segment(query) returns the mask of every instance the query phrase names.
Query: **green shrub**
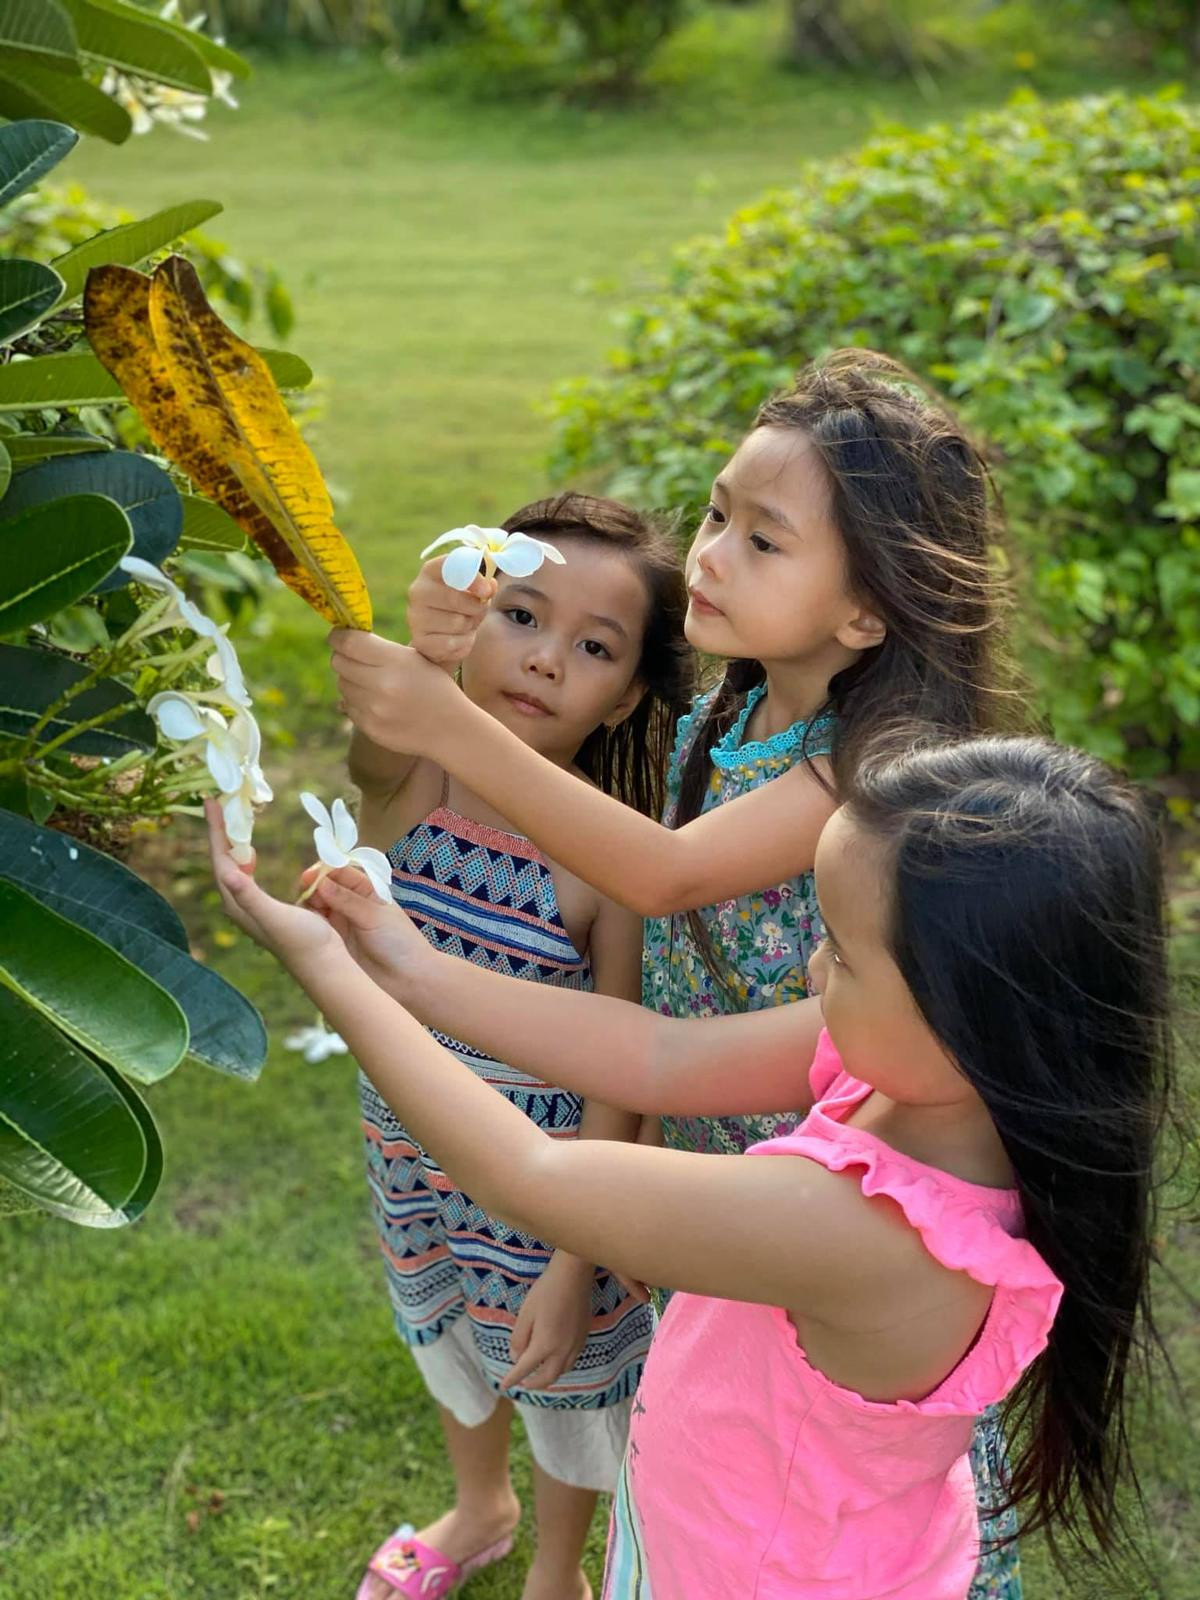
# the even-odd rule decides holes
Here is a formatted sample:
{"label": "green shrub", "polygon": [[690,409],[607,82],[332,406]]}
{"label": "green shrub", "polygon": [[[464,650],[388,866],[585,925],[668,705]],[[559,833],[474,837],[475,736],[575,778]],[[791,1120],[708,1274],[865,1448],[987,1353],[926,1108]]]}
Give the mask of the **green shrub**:
{"label": "green shrub", "polygon": [[689,0],[464,0],[464,6],[495,40],[533,54],[547,54],[567,70],[575,87],[583,90],[624,96],[634,87],[658,47],[678,28],[690,8]]}
{"label": "green shrub", "polygon": [[558,473],[600,469],[616,491],[658,505],[699,506],[715,470],[766,395],[787,383],[798,364],[842,343],[873,345],[898,356],[955,398],[963,414],[990,442],[1022,573],[1021,647],[1056,733],[1147,774],[1200,767],[1200,256],[1196,227],[1200,174],[1200,113],[1169,95],[1135,99],[1116,94],[1046,106],[1029,95],[957,126],[888,134],[848,159],[812,169],[797,190],[772,194],[734,217],[722,236],[685,247],[659,300],[630,314],[608,375],[567,385],[558,398]]}

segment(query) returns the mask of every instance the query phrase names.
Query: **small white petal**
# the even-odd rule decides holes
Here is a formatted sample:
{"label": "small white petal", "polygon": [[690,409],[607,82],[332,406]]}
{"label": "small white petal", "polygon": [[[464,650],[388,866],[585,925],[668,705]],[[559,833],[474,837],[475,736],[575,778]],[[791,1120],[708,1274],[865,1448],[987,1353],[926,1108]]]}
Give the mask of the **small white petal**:
{"label": "small white petal", "polygon": [[137,556],[127,555],[118,562],[119,568],[145,586],[156,589],[160,592],[177,596],[181,593],[176,585],[154,565]]}
{"label": "small white petal", "polygon": [[227,795],[241,794],[243,787],[242,769],[234,751],[230,748],[229,741],[224,739],[209,739],[205,749],[205,758],[208,769],[222,794]]}
{"label": "small white petal", "polygon": [[344,867],[350,864],[350,859],[346,852],[338,845],[333,833],[324,827],[319,825],[314,831],[314,843],[319,859],[328,866],[334,868]]}
{"label": "small white petal", "polygon": [[273,792],[264,775],[259,767],[254,766],[247,769],[244,774],[251,801],[256,804],[266,804],[273,800]]}
{"label": "small white petal", "polygon": [[176,602],[176,610],[182,624],[199,636],[204,637],[216,638],[220,632],[218,625],[204,614],[195,604],[179,592]]}
{"label": "small white petal", "polygon": [[359,846],[351,853],[350,862],[362,869],[369,879],[376,895],[385,902],[391,902],[391,892],[392,870],[386,855],[377,849],[367,846]]}
{"label": "small white petal", "polygon": [[463,545],[450,553],[444,560],[442,570],[442,580],[447,586],[459,591],[467,590],[480,571],[481,561],[481,553],[477,547]]}
{"label": "small white petal", "polygon": [[[225,635],[210,624],[214,630],[212,635],[216,649],[205,666],[211,676],[222,684],[227,696],[233,703],[242,707],[248,707],[252,702],[246,690],[240,663],[234,647]],[[206,623],[209,619],[200,619]]]}
{"label": "small white petal", "polygon": [[316,796],[309,792],[301,792],[299,796],[300,802],[307,813],[318,826],[325,828],[332,834],[333,824],[329,813],[325,806]]}
{"label": "small white petal", "polygon": [[188,697],[180,691],[165,691],[152,697],[147,704],[147,712],[156,722],[162,734],[171,740],[182,742],[198,737],[208,731],[208,727],[200,713],[200,708]]}
{"label": "small white petal", "polygon": [[229,732],[243,765],[248,767],[258,764],[261,752],[261,735],[257,724],[251,713],[239,707],[234,713]]}
{"label": "small white petal", "polygon": [[247,799],[239,793],[222,796],[220,803],[223,815],[226,834],[232,845],[249,845],[252,836],[253,824],[253,811]]}
{"label": "small white petal", "polygon": [[357,828],[354,819],[340,796],[334,800],[332,808],[332,822],[334,837],[339,847],[347,853],[351,852],[357,844]]}
{"label": "small white petal", "polygon": [[479,541],[472,536],[479,530],[470,527],[452,529],[439,536],[421,552],[421,560],[425,559],[435,550],[447,544],[474,544],[478,547]]}
{"label": "small white petal", "polygon": [[505,548],[495,553],[493,558],[498,569],[509,576],[520,577],[531,575],[543,564],[544,554],[539,542],[522,538],[511,540]]}
{"label": "small white petal", "polygon": [[535,540],[534,542],[538,544],[546,558],[557,564],[566,564],[566,559],[555,545],[545,541]]}

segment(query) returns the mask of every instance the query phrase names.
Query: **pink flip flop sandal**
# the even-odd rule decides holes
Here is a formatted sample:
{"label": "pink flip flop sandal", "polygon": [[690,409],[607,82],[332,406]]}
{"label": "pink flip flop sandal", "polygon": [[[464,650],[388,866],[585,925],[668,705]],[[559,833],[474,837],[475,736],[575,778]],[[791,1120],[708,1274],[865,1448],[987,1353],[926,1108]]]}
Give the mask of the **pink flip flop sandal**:
{"label": "pink flip flop sandal", "polygon": [[475,1554],[462,1563],[458,1563],[417,1539],[412,1524],[404,1524],[380,1546],[368,1564],[367,1574],[359,1588],[356,1600],[366,1600],[368,1580],[371,1575],[378,1576],[393,1589],[410,1600],[439,1600],[461,1587],[472,1574],[502,1559],[511,1552],[515,1540],[511,1534]]}

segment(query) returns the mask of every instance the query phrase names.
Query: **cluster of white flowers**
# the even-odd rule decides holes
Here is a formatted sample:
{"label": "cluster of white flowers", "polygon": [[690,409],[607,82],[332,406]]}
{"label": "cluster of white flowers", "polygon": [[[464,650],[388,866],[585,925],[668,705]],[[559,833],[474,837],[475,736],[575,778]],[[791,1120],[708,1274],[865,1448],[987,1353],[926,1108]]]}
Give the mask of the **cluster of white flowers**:
{"label": "cluster of white flowers", "polygon": [[[101,91],[117,102],[130,116],[134,134],[146,134],[157,124],[169,127],[189,137],[206,140],[208,134],[196,125],[204,119],[210,96],[165,85],[109,67],[100,84]],[[221,69],[209,67],[213,97],[236,109],[238,104],[231,94],[232,74]],[[169,0],[159,13],[164,19],[173,20],[179,15],[176,0]],[[186,24],[191,30],[197,31],[203,27],[206,18],[201,14]]]}
{"label": "cluster of white flowers", "polygon": [[167,598],[148,615],[143,637],[166,628],[187,628],[213,649],[204,663],[215,688],[202,691],[165,690],[153,696],[146,707],[163,737],[181,746],[181,754],[201,753],[218,791],[226,828],[236,861],[249,862],[255,806],[273,799],[260,764],[261,738],[235,649],[222,628],[201,612],[163,572],[139,557],[125,556],[119,565],[130,577]]}

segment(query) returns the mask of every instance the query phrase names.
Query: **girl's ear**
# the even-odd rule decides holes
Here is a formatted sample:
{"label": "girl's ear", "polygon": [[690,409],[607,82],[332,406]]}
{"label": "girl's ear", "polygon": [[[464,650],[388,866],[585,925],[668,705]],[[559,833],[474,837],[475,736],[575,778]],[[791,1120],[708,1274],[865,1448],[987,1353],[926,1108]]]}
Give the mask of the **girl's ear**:
{"label": "girl's ear", "polygon": [[864,651],[881,645],[887,634],[886,623],[872,611],[863,608],[856,611],[842,624],[836,635],[838,642],[848,649]]}
{"label": "girl's ear", "polygon": [[604,726],[611,731],[617,727],[629,717],[647,693],[647,685],[641,678],[634,676],[621,699],[604,718]]}

